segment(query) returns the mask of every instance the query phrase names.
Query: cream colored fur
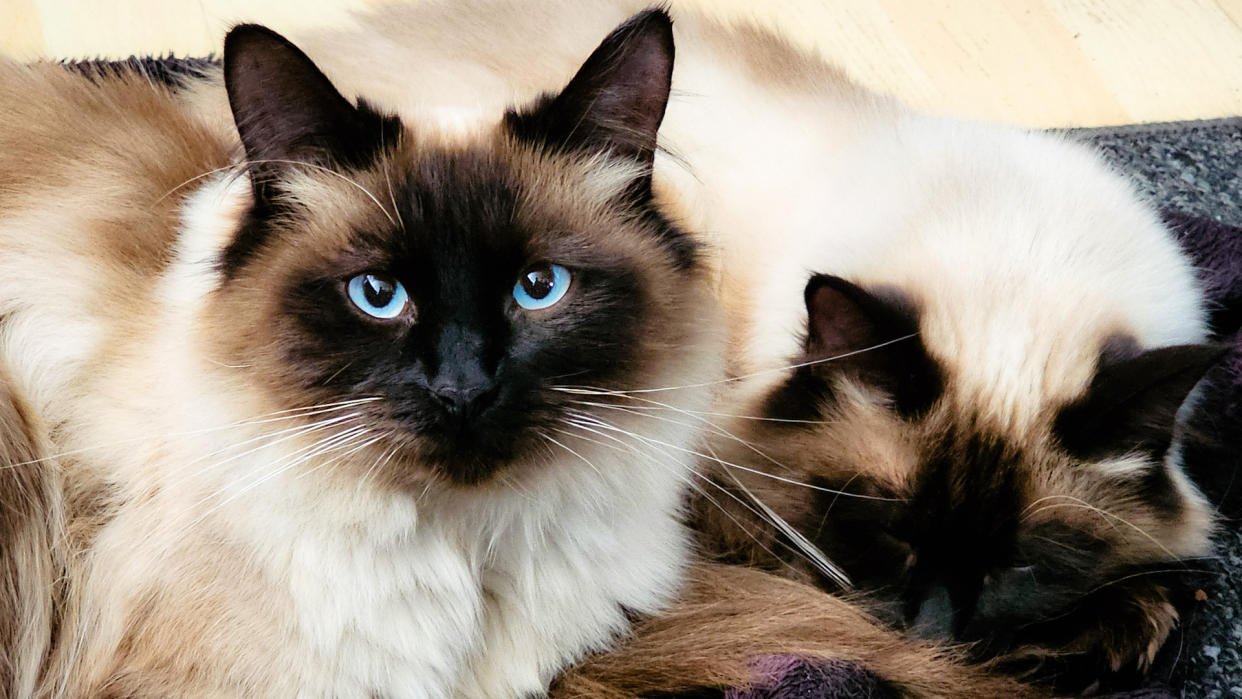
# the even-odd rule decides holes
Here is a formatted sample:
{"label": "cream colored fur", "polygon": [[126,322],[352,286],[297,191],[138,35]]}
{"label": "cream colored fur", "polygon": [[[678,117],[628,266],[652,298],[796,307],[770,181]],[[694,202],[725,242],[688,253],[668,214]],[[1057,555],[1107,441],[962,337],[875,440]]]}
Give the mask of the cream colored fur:
{"label": "cream colored fur", "polygon": [[[12,685],[45,697],[523,697],[542,692],[558,670],[627,630],[629,612],[655,613],[675,594],[687,556],[687,537],[678,517],[693,464],[688,452],[638,460],[617,449],[585,443],[543,453],[500,482],[464,491],[429,479],[421,492],[402,492],[350,474],[387,465],[367,425],[351,421],[349,405],[287,406],[272,402],[242,367],[215,356],[223,329],[207,312],[223,281],[216,263],[250,201],[250,182],[227,167],[236,148],[231,126],[192,106],[202,96],[174,97],[142,80],[118,80],[103,90],[57,66],[0,65],[0,100],[15,110],[0,121],[0,353],[7,387],[52,435],[41,460],[51,480],[58,459],[64,468],[71,559],[63,572],[29,570],[42,586],[68,584],[50,658],[43,668],[24,660]],[[669,355],[650,375],[659,383],[710,383],[720,376],[710,298],[699,284],[687,351]],[[675,421],[631,427],[660,442],[688,449],[698,430]],[[16,624],[46,643],[53,630],[43,611],[23,613]],[[604,173],[583,184],[589,198],[607,195],[629,180]],[[707,409],[709,389],[680,392],[674,402],[684,410]],[[323,206],[371,207],[360,192],[348,189]],[[314,183],[326,193],[342,185],[323,175]]]}

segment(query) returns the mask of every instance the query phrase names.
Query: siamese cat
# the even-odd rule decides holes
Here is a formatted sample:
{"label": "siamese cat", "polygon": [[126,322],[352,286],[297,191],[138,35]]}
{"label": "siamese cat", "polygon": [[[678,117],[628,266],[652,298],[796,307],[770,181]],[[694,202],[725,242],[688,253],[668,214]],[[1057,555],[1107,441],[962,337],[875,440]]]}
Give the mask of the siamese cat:
{"label": "siamese cat", "polygon": [[[555,696],[631,696],[639,692],[745,683],[755,654],[789,652],[865,663],[904,695],[985,697],[1029,692],[1009,679],[982,674],[933,644],[908,642],[840,599],[754,571],[693,563],[683,516],[704,429],[677,416],[706,412],[723,377],[722,334],[702,245],[675,222],[652,187],[652,165],[675,58],[668,16],[648,11],[617,28],[550,94],[499,110],[492,126],[465,134],[345,98],[301,50],[263,26],[239,25],[225,39],[222,71],[200,64],[151,73],[142,64],[0,65],[0,387],[0,695],[18,698],[292,697],[491,698],[543,696],[557,673],[594,650],[616,649],[559,677]],[[629,392],[679,385],[664,423],[613,416]],[[648,646],[672,637],[700,652],[649,664]],[[600,420],[632,434],[591,441],[576,430]],[[579,404],[578,384],[617,390],[618,398]],[[815,628],[774,624],[778,610]],[[643,455],[648,442],[674,450],[660,459]],[[615,648],[638,618],[637,637]]]}
{"label": "siamese cat", "polygon": [[[1212,510],[1179,467],[1175,413],[1218,352],[1206,344],[1204,301],[1189,263],[1146,201],[1087,148],[1060,136],[918,114],[853,84],[833,67],[757,28],[719,24],[674,7],[678,54],[671,98],[660,132],[653,187],[704,244],[716,295],[726,314],[730,373],[710,411],[668,413],[688,383],[626,393],[576,379],[577,405],[601,411],[573,426],[583,437],[602,441],[634,432],[617,421],[701,425],[715,438],[698,453],[714,472],[712,485],[702,487],[694,518],[703,548],[726,561],[759,564],[837,590],[845,579],[872,593],[880,612],[921,636],[975,641],[980,656],[1003,656],[1015,670],[1039,666],[1069,685],[1144,673],[1178,619],[1166,588],[1151,572],[1175,570],[1210,552]],[[643,1],[471,0],[386,8],[310,40],[311,49],[342,84],[461,132],[487,128],[498,105],[551,90],[571,74],[600,31],[641,8]],[[651,458],[672,458],[682,450],[646,440]],[[831,560],[806,555],[812,542]]]}
{"label": "siamese cat", "polygon": [[[523,697],[541,694],[558,670],[627,629],[629,617],[662,609],[678,589],[689,550],[680,514],[693,459],[644,460],[566,438],[567,422],[600,413],[574,404],[557,387],[582,382],[623,390],[697,382],[673,401],[680,410],[703,411],[719,369],[719,334],[698,245],[654,201],[648,179],[674,58],[668,20],[655,13],[607,39],[557,95],[504,112],[495,129],[464,140],[343,97],[301,51],[269,29],[243,24],[225,40],[222,78],[175,78],[171,87],[122,70],[76,73],[54,64],[0,64],[0,359],[5,389],[3,499],[23,504],[2,531],[10,592],[4,620],[7,694],[14,697]],[[649,438],[690,448],[699,428],[634,420],[631,427]]]}

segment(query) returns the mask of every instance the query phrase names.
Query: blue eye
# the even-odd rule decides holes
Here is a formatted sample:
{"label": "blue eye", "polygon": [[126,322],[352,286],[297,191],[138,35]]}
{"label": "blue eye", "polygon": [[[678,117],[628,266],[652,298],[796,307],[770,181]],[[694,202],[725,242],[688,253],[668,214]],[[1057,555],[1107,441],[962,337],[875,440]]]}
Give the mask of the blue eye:
{"label": "blue eye", "polygon": [[570,272],[563,266],[547,263],[539,263],[524,270],[513,288],[513,295],[519,306],[528,310],[536,310],[551,307],[560,301],[565,295],[570,285],[571,277]]}
{"label": "blue eye", "polygon": [[371,273],[364,273],[356,276],[349,280],[347,290],[350,300],[362,311],[373,317],[381,319],[391,319],[399,315],[409,303],[407,292],[399,281],[388,276]]}

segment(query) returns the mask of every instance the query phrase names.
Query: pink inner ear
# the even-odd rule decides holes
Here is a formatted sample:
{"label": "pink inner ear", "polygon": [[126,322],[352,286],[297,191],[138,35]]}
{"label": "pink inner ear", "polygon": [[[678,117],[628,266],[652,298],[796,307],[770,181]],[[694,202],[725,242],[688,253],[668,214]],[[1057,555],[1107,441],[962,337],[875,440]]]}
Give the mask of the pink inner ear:
{"label": "pink inner ear", "polygon": [[362,167],[401,130],[400,121],[395,117],[378,113],[361,103],[356,107],[337,90],[306,54],[277,33],[259,25],[238,25],[227,35],[224,47],[224,69],[225,87],[241,141],[250,160],[270,171],[286,167],[289,161]]}
{"label": "pink inner ear", "polygon": [[851,295],[827,283],[821,283],[807,293],[808,319],[808,334],[806,350],[809,355],[818,358],[841,355],[877,344],[877,335],[875,323],[868,313]]}

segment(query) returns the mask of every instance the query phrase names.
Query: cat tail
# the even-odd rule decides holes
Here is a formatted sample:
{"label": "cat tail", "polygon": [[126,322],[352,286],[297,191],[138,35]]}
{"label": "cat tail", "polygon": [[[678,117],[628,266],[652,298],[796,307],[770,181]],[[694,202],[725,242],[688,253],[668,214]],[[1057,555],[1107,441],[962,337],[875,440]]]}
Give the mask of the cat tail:
{"label": "cat tail", "polygon": [[[983,698],[1005,697],[1009,699],[1047,696],[1043,691],[966,663],[964,650],[911,640],[882,626],[859,607],[807,585],[748,568],[716,564],[699,564],[693,570],[685,594],[662,615],[637,621],[631,636],[609,652],[591,656],[556,680],[549,695],[554,699],[618,699],[645,696],[763,697],[773,678],[762,676],[764,668],[785,661],[801,659],[806,667],[834,668],[869,678],[868,696]],[[825,673],[824,687],[831,685],[829,673]],[[759,690],[723,692],[724,688]]]}
{"label": "cat tail", "polygon": [[17,391],[4,366],[0,362],[0,699],[23,699],[34,696],[51,647],[55,621],[57,590],[63,579],[66,559],[63,546],[63,495],[59,470],[54,462],[41,458],[49,452],[39,420]]}

